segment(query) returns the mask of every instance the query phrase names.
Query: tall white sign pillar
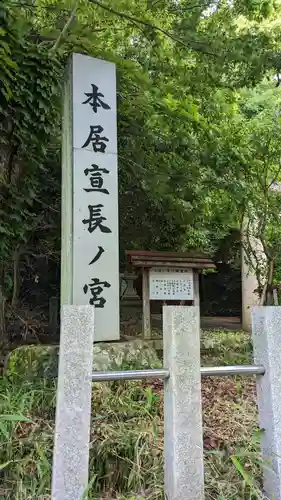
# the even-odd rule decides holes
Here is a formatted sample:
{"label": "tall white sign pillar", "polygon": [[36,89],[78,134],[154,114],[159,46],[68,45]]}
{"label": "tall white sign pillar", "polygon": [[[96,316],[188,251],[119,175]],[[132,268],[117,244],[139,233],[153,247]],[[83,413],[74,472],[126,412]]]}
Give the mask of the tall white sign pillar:
{"label": "tall white sign pillar", "polygon": [[95,309],[95,341],[112,340],[119,339],[119,267],[117,146],[116,91],[116,81],[115,64],[79,54],[73,54],[69,68],[65,94],[63,128],[62,204],[62,254],[61,299],[62,305],[92,305]]}

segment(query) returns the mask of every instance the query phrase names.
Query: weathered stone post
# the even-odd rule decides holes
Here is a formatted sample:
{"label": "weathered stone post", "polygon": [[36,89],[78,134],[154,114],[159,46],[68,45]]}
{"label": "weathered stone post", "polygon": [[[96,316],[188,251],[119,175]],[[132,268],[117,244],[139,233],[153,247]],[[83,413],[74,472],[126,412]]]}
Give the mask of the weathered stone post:
{"label": "weathered stone post", "polygon": [[62,308],[59,366],[56,417],[55,442],[53,464],[52,491],[52,500],[81,500],[88,483],[89,451],[89,445],[92,383],[91,381],[93,360],[94,318],[95,308],[91,306],[77,306],[69,305]]}
{"label": "weathered stone post", "polygon": [[255,363],[259,365],[263,365],[265,369],[265,374],[257,377],[257,398],[259,413],[260,428],[262,429],[261,441],[261,445],[264,468],[264,491],[267,499],[281,500],[281,307],[265,306],[263,307],[254,307],[252,310],[252,329]]}
{"label": "weathered stone post", "polygon": [[170,371],[169,379],[165,383],[164,408],[164,443],[165,465],[165,490],[168,500],[204,500],[203,441],[202,430],[201,391],[199,307],[179,306],[164,306],[163,312],[164,360],[164,367]]}

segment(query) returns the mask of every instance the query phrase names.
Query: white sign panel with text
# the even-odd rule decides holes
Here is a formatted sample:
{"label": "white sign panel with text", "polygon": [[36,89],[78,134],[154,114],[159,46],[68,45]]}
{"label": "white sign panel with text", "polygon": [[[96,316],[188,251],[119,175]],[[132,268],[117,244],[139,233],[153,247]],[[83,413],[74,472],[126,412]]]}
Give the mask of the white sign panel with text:
{"label": "white sign panel with text", "polygon": [[73,305],[91,305],[95,306],[95,341],[119,339],[119,258],[118,227],[118,182],[117,157],[116,77],[115,65],[109,62],[74,53],[72,68],[73,122]]}
{"label": "white sign panel with text", "polygon": [[193,282],[193,271],[181,268],[155,268],[151,268],[149,272],[149,294],[150,300],[174,301],[177,300],[187,300],[191,301],[194,299]]}

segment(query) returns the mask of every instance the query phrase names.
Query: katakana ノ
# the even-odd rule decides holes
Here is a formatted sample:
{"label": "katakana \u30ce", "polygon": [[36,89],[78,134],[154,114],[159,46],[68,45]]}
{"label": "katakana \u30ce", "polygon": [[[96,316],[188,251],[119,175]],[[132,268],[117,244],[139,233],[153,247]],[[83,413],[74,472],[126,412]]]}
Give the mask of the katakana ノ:
{"label": "katakana \u30ce", "polygon": [[102,254],[102,252],[103,254],[105,250],[100,246],[98,246],[98,251],[96,255],[89,264],[89,265],[93,264],[98,261]]}
{"label": "katakana \u30ce", "polygon": [[89,218],[82,221],[83,224],[87,224],[88,226],[88,231],[91,233],[97,229],[98,227],[102,233],[109,233],[113,232],[106,226],[101,223],[104,223],[102,222],[107,220],[106,217],[101,216],[101,210],[104,206],[102,204],[99,204],[95,205],[88,205],[89,213]]}
{"label": "katakana \u30ce", "polygon": [[97,278],[92,278],[92,283],[88,284],[85,284],[83,288],[84,293],[87,294],[89,290],[92,296],[89,301],[89,304],[94,306],[98,308],[104,308],[105,302],[106,304],[106,300],[105,298],[100,296],[104,289],[105,288],[110,288],[111,284],[105,281],[103,282],[101,281]]}
{"label": "katakana \u30ce", "polygon": [[83,145],[82,148],[83,148],[87,147],[91,142],[94,152],[99,152],[104,153],[107,146],[106,142],[109,142],[109,140],[106,136],[101,137],[100,133],[102,133],[104,129],[101,125],[93,125],[95,126],[90,126],[90,130],[89,135],[87,139]]}
{"label": "katakana \u30ce", "polygon": [[92,90],[92,92],[87,93],[83,93],[85,94],[87,98],[82,104],[90,104],[90,105],[95,113],[97,113],[97,111],[98,107],[102,107],[103,109],[107,110],[111,109],[109,105],[104,102],[101,98],[104,98],[104,96],[99,90],[97,86],[93,84],[91,84]]}
{"label": "katakana \u30ce", "polygon": [[104,180],[102,174],[109,174],[108,170],[103,168],[99,168],[98,165],[92,164],[92,168],[88,168],[84,170],[84,172],[87,177],[90,173],[90,183],[92,187],[90,188],[85,188],[83,189],[87,192],[100,192],[104,194],[109,194],[109,191],[103,187]]}

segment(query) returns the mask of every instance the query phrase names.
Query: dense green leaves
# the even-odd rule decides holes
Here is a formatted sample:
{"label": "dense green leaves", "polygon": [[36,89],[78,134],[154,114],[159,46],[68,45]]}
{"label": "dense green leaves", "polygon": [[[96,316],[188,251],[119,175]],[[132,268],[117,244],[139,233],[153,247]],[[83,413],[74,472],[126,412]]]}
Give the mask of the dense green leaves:
{"label": "dense green leaves", "polygon": [[0,66],[1,70],[0,131],[1,143],[0,246],[2,293],[13,301],[18,294],[18,268],[20,260],[31,251],[59,257],[60,137],[60,123],[61,85],[66,58],[75,51],[110,60],[117,64],[118,84],[118,112],[121,258],[126,247],[181,250],[197,247],[214,254],[231,229],[239,229],[245,216],[263,221],[257,237],[262,237],[271,256],[276,254],[276,242],[279,237],[279,198],[269,190],[270,183],[279,181],[279,88],[272,76],[280,70],[280,6],[278,2],[265,1],[251,2],[176,1],[118,0],[35,0],[5,0],[0,7]]}
{"label": "dense green leaves", "polygon": [[[59,135],[60,113],[60,83],[62,75],[62,64],[59,58],[34,40],[30,24],[22,16],[21,23],[17,22],[17,14],[8,8],[7,4],[5,14],[5,31],[10,35],[8,47],[12,62],[5,76],[5,85],[1,88],[0,101],[0,151],[1,155],[0,226],[0,299],[2,310],[5,303],[15,306],[21,286],[20,265],[22,259],[46,233],[46,227],[52,228],[55,235],[56,221],[49,215],[55,193],[59,192],[59,185],[55,178],[54,164],[50,169],[49,157],[55,158],[60,141]],[[0,339],[5,329],[3,316],[0,317]],[[39,251],[40,245],[36,244]]]}
{"label": "dense green leaves", "polygon": [[13,30],[12,26],[10,26],[8,19],[8,12],[5,0],[0,4],[0,85],[1,99],[5,99],[8,100],[11,95],[11,90],[9,84],[9,82],[12,77],[12,71],[17,69],[16,65],[12,58],[12,50],[11,45],[13,44],[15,36]]}

